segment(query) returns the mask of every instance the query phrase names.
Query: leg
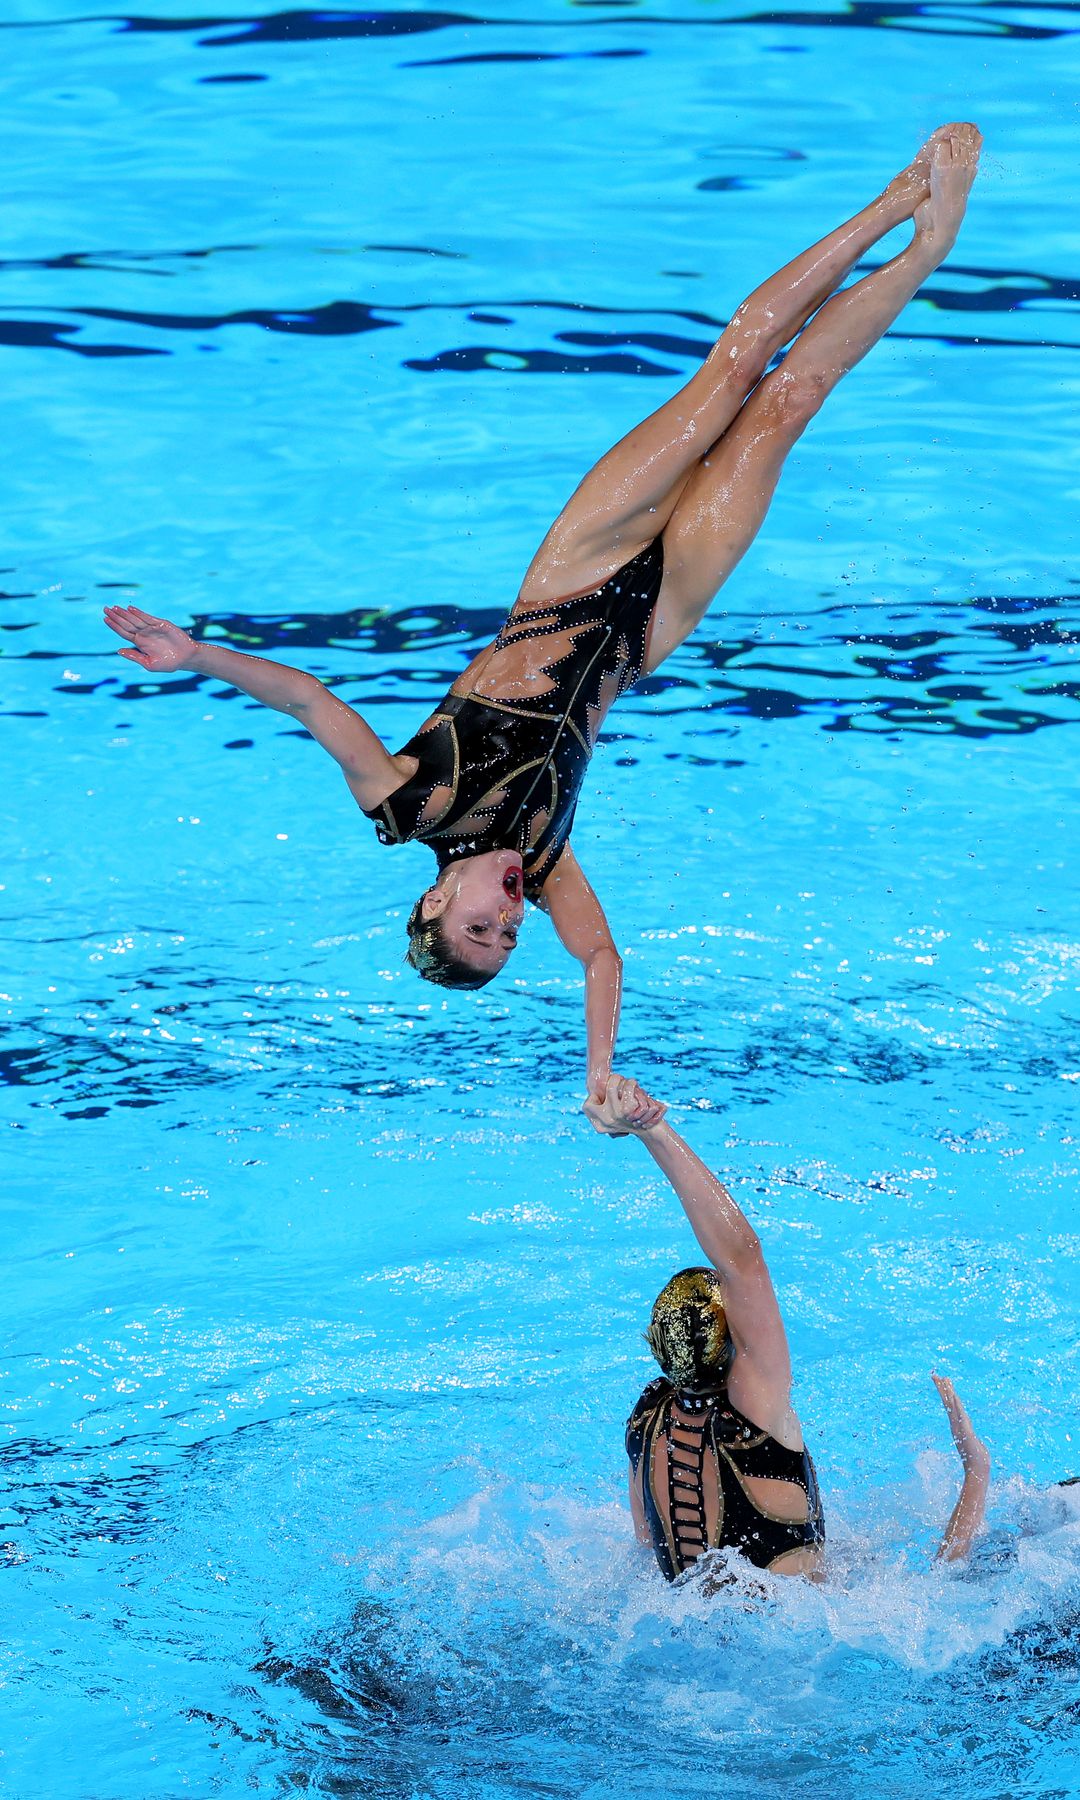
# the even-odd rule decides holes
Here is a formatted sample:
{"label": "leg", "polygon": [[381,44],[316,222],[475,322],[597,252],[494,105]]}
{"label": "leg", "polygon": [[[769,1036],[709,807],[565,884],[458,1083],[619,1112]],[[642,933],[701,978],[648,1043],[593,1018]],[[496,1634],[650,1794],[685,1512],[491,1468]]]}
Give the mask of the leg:
{"label": "leg", "polygon": [[835,384],[878,341],[929,274],[950,251],[958,230],[977,165],[980,137],[973,125],[950,126],[934,150],[930,198],[916,210],[916,234],[905,252],[827,302],[798,339],[779,368],[763,379],[739,412],[735,422],[707,454],[685,484],[664,533],[665,576],[651,628],[646,667],[651,673],[690,632],[755,537],[765,516],[787,454]]}
{"label": "leg", "polygon": [[906,218],[926,199],[936,132],[915,158],[868,207],[768,280],[741,305],[704,364],[678,394],[624,438],[590,471],[550,530],[527,573],[520,596],[526,603],[552,599],[604,579],[663,530],[687,479],[707,448],[723,435],[771,360],[841,283],[864,252]]}

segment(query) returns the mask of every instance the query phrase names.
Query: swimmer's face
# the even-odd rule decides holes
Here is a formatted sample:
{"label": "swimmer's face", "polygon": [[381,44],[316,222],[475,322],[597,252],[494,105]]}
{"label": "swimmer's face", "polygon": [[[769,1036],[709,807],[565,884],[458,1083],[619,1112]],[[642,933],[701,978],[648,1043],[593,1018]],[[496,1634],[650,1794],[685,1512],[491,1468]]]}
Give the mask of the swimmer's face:
{"label": "swimmer's face", "polygon": [[426,921],[439,917],[441,935],[455,957],[472,968],[489,975],[500,972],[513,952],[524,916],[523,868],[519,853],[505,849],[463,859],[447,868],[437,885],[424,894],[421,914]]}

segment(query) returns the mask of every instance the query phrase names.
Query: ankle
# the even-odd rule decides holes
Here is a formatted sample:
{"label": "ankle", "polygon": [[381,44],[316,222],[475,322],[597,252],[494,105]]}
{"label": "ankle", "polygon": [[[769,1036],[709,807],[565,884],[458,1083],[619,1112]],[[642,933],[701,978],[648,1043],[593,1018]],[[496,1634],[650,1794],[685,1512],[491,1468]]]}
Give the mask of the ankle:
{"label": "ankle", "polygon": [[925,263],[928,272],[938,266],[952,250],[957,240],[958,231],[929,222],[917,226],[910,248],[915,257]]}
{"label": "ankle", "polygon": [[891,229],[912,217],[912,208],[909,197],[900,190],[899,183],[894,181],[882,191],[866,210],[879,229]]}

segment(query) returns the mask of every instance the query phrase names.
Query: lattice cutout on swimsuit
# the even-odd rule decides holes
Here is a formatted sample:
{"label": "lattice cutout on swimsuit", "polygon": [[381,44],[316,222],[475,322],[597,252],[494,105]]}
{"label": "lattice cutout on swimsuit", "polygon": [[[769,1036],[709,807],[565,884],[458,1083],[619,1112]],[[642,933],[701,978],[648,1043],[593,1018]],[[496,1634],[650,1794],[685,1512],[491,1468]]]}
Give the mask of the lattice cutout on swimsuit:
{"label": "lattice cutout on swimsuit", "polygon": [[694,1561],[703,1554],[707,1546],[707,1523],[704,1502],[703,1466],[704,1460],[706,1420],[691,1425],[669,1416],[667,1427],[669,1515],[678,1561],[684,1565]]}
{"label": "lattice cutout on swimsuit", "polygon": [[[737,1549],[754,1567],[770,1568],[791,1552],[821,1546],[826,1535],[813,1463],[805,1449],[791,1450],[736,1410],[724,1389],[702,1392],[675,1388],[662,1377],[645,1388],[627,1424],[626,1445],[649,1533],[661,1570],[669,1580],[675,1580],[713,1547]],[[750,1483],[776,1480],[801,1490],[807,1504],[803,1520],[779,1515],[753,1494]],[[716,1478],[715,1517],[712,1479],[706,1497],[704,1475],[706,1458]]]}

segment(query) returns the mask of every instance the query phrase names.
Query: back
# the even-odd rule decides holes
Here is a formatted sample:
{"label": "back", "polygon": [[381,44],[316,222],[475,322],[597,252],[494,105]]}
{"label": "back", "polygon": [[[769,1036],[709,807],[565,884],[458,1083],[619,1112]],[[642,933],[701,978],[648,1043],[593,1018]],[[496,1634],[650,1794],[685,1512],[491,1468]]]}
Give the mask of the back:
{"label": "back", "polygon": [[635,1513],[667,1579],[674,1580],[711,1548],[736,1548],[753,1566],[781,1573],[817,1576],[821,1571],[824,1525],[815,1471],[808,1451],[788,1449],[734,1408],[724,1387],[703,1395],[677,1389],[663,1377],[645,1388],[628,1422],[626,1438]]}

